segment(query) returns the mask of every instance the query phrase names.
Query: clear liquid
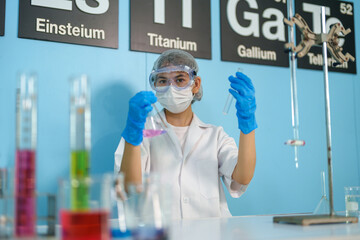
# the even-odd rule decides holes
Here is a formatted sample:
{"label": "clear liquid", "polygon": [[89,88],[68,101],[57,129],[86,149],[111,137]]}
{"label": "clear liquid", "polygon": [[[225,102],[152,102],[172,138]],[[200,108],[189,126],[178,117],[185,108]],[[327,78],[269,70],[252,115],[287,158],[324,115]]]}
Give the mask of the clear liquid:
{"label": "clear liquid", "polygon": [[35,151],[31,150],[17,150],[16,153],[15,192],[15,236],[20,237],[31,237],[35,236],[36,209],[36,205],[35,200],[36,200],[35,191],[35,178],[36,180],[35,171]]}
{"label": "clear liquid", "polygon": [[161,135],[166,133],[166,130],[146,129],[144,130],[143,131],[143,137],[148,138],[150,138]]}
{"label": "clear liquid", "polygon": [[345,195],[345,202],[346,212],[346,216],[351,216],[358,217],[359,215],[360,197],[360,195]]}

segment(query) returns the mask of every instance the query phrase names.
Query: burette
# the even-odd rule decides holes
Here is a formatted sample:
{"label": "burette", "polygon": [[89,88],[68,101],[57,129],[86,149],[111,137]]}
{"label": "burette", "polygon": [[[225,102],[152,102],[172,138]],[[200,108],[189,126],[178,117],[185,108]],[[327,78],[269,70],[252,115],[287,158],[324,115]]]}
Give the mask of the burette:
{"label": "burette", "polygon": [[[291,87],[291,103],[292,121],[293,135],[293,139],[286,140],[285,144],[294,147],[295,163],[296,169],[299,166],[298,161],[298,146],[305,146],[305,141],[299,139],[299,127],[298,104],[297,90],[296,69],[296,56],[294,51],[290,51],[290,61],[291,79],[290,83]],[[288,16],[291,20],[294,16],[293,4],[293,0],[288,0]],[[294,26],[289,26],[290,32],[289,37],[291,43],[295,43],[295,31]]]}

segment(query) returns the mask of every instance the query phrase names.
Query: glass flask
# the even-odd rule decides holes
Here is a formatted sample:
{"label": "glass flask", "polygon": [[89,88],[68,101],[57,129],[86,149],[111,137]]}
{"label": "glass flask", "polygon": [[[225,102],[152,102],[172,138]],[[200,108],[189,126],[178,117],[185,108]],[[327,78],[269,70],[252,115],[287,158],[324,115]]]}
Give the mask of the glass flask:
{"label": "glass flask", "polygon": [[167,126],[158,109],[155,104],[152,104],[153,109],[148,115],[149,124],[146,124],[145,128],[143,131],[143,137],[150,138],[158,136],[166,133],[167,131]]}
{"label": "glass flask", "polygon": [[321,171],[321,182],[322,192],[322,196],[313,213],[313,214],[317,215],[321,215],[325,214],[328,215],[330,212],[330,208],[329,201],[326,194],[325,176],[325,172],[323,171]]}

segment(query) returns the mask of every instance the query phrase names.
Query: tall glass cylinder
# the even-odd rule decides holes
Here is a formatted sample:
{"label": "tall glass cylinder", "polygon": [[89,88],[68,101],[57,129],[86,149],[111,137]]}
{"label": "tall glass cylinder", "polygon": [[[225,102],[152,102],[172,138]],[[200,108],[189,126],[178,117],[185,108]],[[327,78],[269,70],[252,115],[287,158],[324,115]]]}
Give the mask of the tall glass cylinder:
{"label": "tall glass cylinder", "polygon": [[[82,76],[71,79],[70,108],[70,144],[71,151],[70,174],[70,178],[75,179],[80,179],[89,177],[90,161],[91,135],[91,123],[90,100],[90,88],[88,79],[86,75],[80,75]],[[89,198],[88,187],[84,185],[85,186],[76,186],[72,188],[71,197],[71,205],[73,210],[86,210],[89,206]]]}
{"label": "tall glass cylinder", "polygon": [[15,229],[14,234],[18,237],[32,237],[36,235],[36,198],[35,194],[36,176],[36,157],[37,135],[37,90],[36,77],[33,73],[32,75],[20,74],[17,91],[16,114],[16,151],[15,174],[15,192]]}
{"label": "tall glass cylinder", "polygon": [[9,180],[11,179],[12,174],[9,173],[11,172],[8,168],[4,168],[0,167],[0,239],[8,238],[9,237],[13,236],[12,231],[12,222],[13,224],[12,218],[13,214],[12,209],[13,211],[12,205],[12,201],[10,201],[10,197],[12,193],[12,187]]}

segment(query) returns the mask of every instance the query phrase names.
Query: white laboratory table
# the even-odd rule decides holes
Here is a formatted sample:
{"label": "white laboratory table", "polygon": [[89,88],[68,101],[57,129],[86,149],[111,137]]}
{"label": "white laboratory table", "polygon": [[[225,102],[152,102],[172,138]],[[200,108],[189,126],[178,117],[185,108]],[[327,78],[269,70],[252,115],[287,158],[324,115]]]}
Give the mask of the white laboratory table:
{"label": "white laboratory table", "polygon": [[[170,225],[170,240],[243,240],[311,240],[360,240],[360,223],[351,223],[347,224],[343,223],[305,226],[279,223],[273,223],[273,216],[268,215],[264,216],[241,216],[226,218],[214,218],[187,220],[175,220]],[[37,237],[36,240],[55,240],[60,239],[59,237]],[[118,220],[112,219],[112,224]],[[58,229],[57,227],[57,233],[59,233]]]}
{"label": "white laboratory table", "polygon": [[279,223],[273,223],[273,216],[239,216],[241,217],[219,218],[215,218],[191,220],[181,220],[173,222],[171,229],[171,240],[196,240],[202,239],[211,240],[228,240],[232,239],[255,240],[270,240],[274,239],[278,240],[282,239],[293,240],[308,239],[335,240],[345,239],[350,240],[355,239],[360,240],[360,223],[351,223],[347,224],[343,223],[305,226]]}

